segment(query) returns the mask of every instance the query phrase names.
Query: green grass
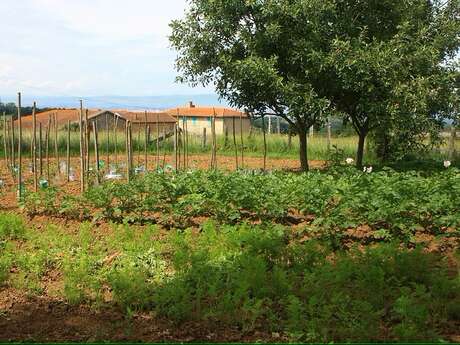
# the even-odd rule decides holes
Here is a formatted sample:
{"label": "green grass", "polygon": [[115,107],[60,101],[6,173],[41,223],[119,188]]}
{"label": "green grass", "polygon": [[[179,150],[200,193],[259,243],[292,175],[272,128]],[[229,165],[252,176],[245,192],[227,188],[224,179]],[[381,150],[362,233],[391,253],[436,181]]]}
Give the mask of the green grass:
{"label": "green grass", "polygon": [[[460,318],[458,305],[460,286],[457,272],[453,275],[442,255],[425,253],[421,248],[407,250],[398,243],[381,243],[358,250],[334,250],[329,239],[313,238],[307,241],[287,227],[268,224],[256,226],[245,224],[234,226],[206,222],[199,232],[190,230],[162,232],[157,226],[137,227],[125,224],[112,226],[111,231],[101,236],[95,236],[99,230],[86,223],[73,232],[51,225],[38,229],[26,228],[26,239],[19,243],[10,239],[0,254],[0,265],[3,283],[35,295],[46,294],[47,272],[58,271],[61,284],[54,297],[75,305],[83,304],[106,310],[113,307],[123,310],[128,318],[140,313],[146,313],[173,322],[169,329],[181,328],[184,322],[188,324],[238,328],[243,335],[258,331],[267,334],[279,333],[278,341],[336,342],[391,341],[438,341],[455,331],[455,324]],[[0,213],[0,224],[12,216]],[[9,273],[10,267],[16,267],[15,273]]]}
{"label": "green grass", "polygon": [[[266,136],[267,140],[267,154],[269,158],[286,158],[299,159],[299,146],[298,137],[294,136],[289,146],[288,136],[281,134],[271,134]],[[327,141],[324,133],[316,133],[313,137],[308,139],[308,159],[313,160],[327,160],[332,153],[328,150]],[[355,157],[358,139],[356,135],[333,135],[331,143],[332,152],[338,150],[345,157]],[[114,140],[113,131],[109,135],[109,145],[107,145],[107,134],[102,131],[99,135],[99,151],[102,158],[109,152],[112,156],[116,149],[118,153],[125,154],[124,134],[119,131],[116,146]],[[246,133],[243,138],[244,144],[244,152],[245,156],[259,157],[263,156],[264,147],[262,134],[256,131],[250,136]],[[207,146],[203,148],[201,136],[190,134],[188,140],[188,154],[210,154],[211,144],[209,136]],[[230,134],[226,140],[224,135],[218,135],[217,140],[218,154],[230,156],[235,154],[233,138]],[[444,144],[423,157],[415,157],[420,160],[428,158],[435,159],[445,159],[448,155],[448,143]],[[136,131],[133,135],[133,152],[144,154],[145,140],[143,133],[139,135]],[[23,136],[23,154],[26,158],[30,156],[32,136],[30,130],[25,130]],[[70,151],[72,156],[79,156],[79,132],[71,132]],[[58,148],[60,157],[65,157],[67,150],[67,134],[61,131],[58,137]],[[160,151],[169,155],[173,152],[173,138],[168,138],[165,142],[160,144]],[[51,135],[49,143],[49,151],[50,157],[54,157],[54,135]],[[366,150],[366,162],[377,163],[373,153]],[[156,143],[154,138],[147,149],[150,154],[156,154]],[[0,133],[0,156],[4,157],[3,137]],[[236,137],[239,155],[241,155],[241,147],[240,136]],[[457,153],[460,153],[460,138],[455,143]],[[94,154],[94,144],[91,140],[89,153]],[[45,143],[43,137],[43,157],[45,154]]]}

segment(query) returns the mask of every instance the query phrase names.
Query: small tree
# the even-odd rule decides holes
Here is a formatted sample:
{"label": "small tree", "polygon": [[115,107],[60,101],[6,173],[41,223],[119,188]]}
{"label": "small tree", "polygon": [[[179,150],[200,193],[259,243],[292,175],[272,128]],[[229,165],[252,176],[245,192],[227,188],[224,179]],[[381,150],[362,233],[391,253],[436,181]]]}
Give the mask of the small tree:
{"label": "small tree", "polygon": [[213,83],[219,95],[227,100],[234,106],[244,108],[255,117],[260,117],[269,112],[285,119],[299,136],[300,146],[300,160],[302,170],[308,170],[307,147],[307,132],[310,127],[322,122],[324,113],[331,107],[328,99],[318,96],[309,80],[309,68],[311,60],[306,57],[311,51],[303,48],[309,44],[309,36],[302,37],[301,22],[289,24],[293,9],[289,6],[285,7],[275,1],[247,1],[243,0],[231,1],[192,0],[185,19],[171,22],[172,34],[170,38],[172,45],[179,53],[176,63],[177,68],[181,74],[178,80],[192,85]]}

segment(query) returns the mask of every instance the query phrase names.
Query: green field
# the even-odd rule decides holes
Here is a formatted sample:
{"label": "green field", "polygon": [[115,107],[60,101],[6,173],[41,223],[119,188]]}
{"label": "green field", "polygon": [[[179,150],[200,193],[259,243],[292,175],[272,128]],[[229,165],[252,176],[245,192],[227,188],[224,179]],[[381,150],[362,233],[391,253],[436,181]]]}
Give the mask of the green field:
{"label": "green field", "polygon": [[[397,172],[388,168],[370,173],[360,172],[351,167],[334,167],[327,171],[317,171],[306,174],[204,171],[150,174],[127,183],[108,182],[79,196],[52,188],[35,193],[27,193],[21,207],[26,217],[0,212],[0,284],[15,291],[53,301],[63,300],[71,311],[85,308],[115,315],[121,311],[126,321],[121,322],[127,333],[147,316],[153,323],[166,321],[174,334],[184,327],[200,335],[199,330],[222,330],[222,340],[226,331],[237,329],[242,339],[260,339],[266,341],[346,342],[351,341],[432,341],[449,340],[458,333],[460,290],[459,280],[460,170],[452,168],[437,172]],[[93,341],[114,339],[109,330],[101,328]]]}
{"label": "green field", "polygon": [[[354,135],[333,135],[331,141],[331,147],[328,151],[327,137],[322,133],[313,135],[308,141],[308,156],[310,160],[326,160],[330,158],[332,153],[340,152],[343,157],[355,157],[358,138]],[[280,134],[270,134],[266,136],[267,146],[267,156],[273,158],[287,158],[298,159],[299,145],[298,138],[293,135],[290,146],[288,135]],[[264,153],[263,134],[255,132],[251,136],[244,134],[242,147],[239,135],[237,139],[237,148],[240,155],[243,147],[245,156],[262,157]],[[115,145],[115,138],[112,131],[108,136],[103,130],[99,135],[99,150],[101,155],[106,154],[108,150],[112,154],[116,152],[124,154],[126,146],[124,137],[124,133],[118,132],[117,137],[117,145]],[[209,154],[211,150],[211,144],[209,136],[205,148],[203,144],[202,137],[190,134],[188,138],[188,154]],[[232,136],[228,135],[227,140],[223,134],[217,137],[218,154],[230,156],[236,154]],[[418,159],[430,158],[443,159],[448,157],[448,145],[447,141],[440,146]],[[134,153],[145,153],[145,135],[135,132],[133,136],[133,147]],[[30,157],[32,136],[30,131],[24,131],[22,148],[24,157]],[[72,156],[78,156],[80,151],[79,144],[79,133],[71,131],[70,150]],[[67,151],[67,134],[61,131],[58,136],[58,149],[60,157],[64,157]],[[159,144],[161,153],[171,154],[173,150],[173,139],[169,138]],[[49,140],[49,151],[50,157],[54,157],[55,153],[54,133]],[[153,137],[148,146],[148,154],[156,154],[156,142]],[[366,149],[366,160],[370,163],[375,163],[374,153]],[[3,138],[0,134],[0,156],[4,157]],[[91,136],[89,151],[94,154],[94,140]],[[456,152],[460,153],[460,138],[455,141]],[[45,156],[46,145],[43,137],[42,151]]]}

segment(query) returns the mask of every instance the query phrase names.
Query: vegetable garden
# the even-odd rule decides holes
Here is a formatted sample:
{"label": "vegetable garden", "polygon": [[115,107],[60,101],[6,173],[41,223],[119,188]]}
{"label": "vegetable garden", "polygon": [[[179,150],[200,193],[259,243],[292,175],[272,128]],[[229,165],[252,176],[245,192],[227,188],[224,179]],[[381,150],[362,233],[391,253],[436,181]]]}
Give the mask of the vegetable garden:
{"label": "vegetable garden", "polygon": [[[29,296],[23,304],[40,315],[45,311],[34,305],[45,298],[45,309],[57,301],[67,304],[66,312],[57,310],[53,315],[93,318],[99,330],[96,336],[83,325],[73,326],[78,334],[72,340],[182,340],[205,339],[212,340],[317,341],[448,340],[456,339],[460,317],[459,304],[458,255],[460,215],[460,170],[451,167],[433,172],[398,172],[389,168],[365,173],[345,165],[302,174],[243,170],[234,172],[212,171],[161,171],[137,176],[130,181],[105,181],[81,194],[54,187],[41,189],[37,192],[26,191],[20,205],[23,215],[0,213],[0,292],[0,305],[3,309],[13,297]],[[9,318],[0,318],[7,340],[20,340],[13,331],[21,325],[21,313],[12,308],[1,311]],[[100,312],[110,318],[121,318],[122,335],[117,335],[97,317]],[[56,338],[31,331],[37,340],[51,340]],[[51,327],[45,321],[36,320],[37,327]]]}

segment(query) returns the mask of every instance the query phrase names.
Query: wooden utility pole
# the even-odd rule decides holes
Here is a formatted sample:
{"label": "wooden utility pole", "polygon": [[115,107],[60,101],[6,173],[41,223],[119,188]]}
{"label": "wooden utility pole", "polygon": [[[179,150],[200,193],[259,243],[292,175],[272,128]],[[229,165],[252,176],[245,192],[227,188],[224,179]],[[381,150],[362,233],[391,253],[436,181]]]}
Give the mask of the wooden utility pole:
{"label": "wooden utility pole", "polygon": [[99,184],[100,182],[100,175],[99,158],[98,139],[98,134],[97,123],[98,122],[94,121],[92,123],[93,128],[94,142],[95,159],[96,175],[96,183]]}
{"label": "wooden utility pole", "polygon": [[83,102],[84,101],[80,100],[79,124],[79,131],[80,135],[79,139],[80,147],[80,187],[81,193],[84,193],[85,189],[85,169],[84,150],[84,146],[83,148],[84,143],[83,132],[84,132],[83,123]]}
{"label": "wooden utility pole", "polygon": [[22,128],[21,107],[21,94],[19,91],[18,96],[18,104],[17,108],[18,120],[18,141],[19,139],[18,146],[18,180],[17,178],[18,186],[18,199],[22,199]]}
{"label": "wooden utility pole", "polygon": [[[157,125],[157,134],[156,147],[157,157],[156,168],[158,172],[160,165],[160,123],[159,116],[158,112],[156,117]],[[162,139],[165,140],[165,138]]]}
{"label": "wooden utility pole", "polygon": [[39,139],[38,143],[39,161],[39,165],[40,177],[44,176],[43,175],[43,163],[42,144],[42,124],[43,123],[39,122]]}
{"label": "wooden utility pole", "polygon": [[32,126],[33,124],[32,132],[33,130],[32,139],[32,166],[34,177],[34,191],[37,192],[38,190],[37,166],[37,159],[36,154],[37,150],[37,146],[36,141],[37,143],[36,136],[36,102],[33,102],[32,115]]}
{"label": "wooden utility pole", "polygon": [[51,116],[48,116],[48,121],[45,134],[45,146],[46,144],[45,151],[46,158],[47,172],[47,180],[49,184],[50,182],[50,170],[49,151],[49,145],[51,126]]}
{"label": "wooden utility pole", "polygon": [[67,149],[66,170],[66,174],[67,182],[70,182],[70,120],[68,120],[67,125]]}
{"label": "wooden utility pole", "polygon": [[235,117],[233,116],[232,118],[233,140],[235,152],[235,156],[236,170],[240,169],[239,168],[238,159],[238,149],[236,139],[235,127],[236,129],[235,122]]}

